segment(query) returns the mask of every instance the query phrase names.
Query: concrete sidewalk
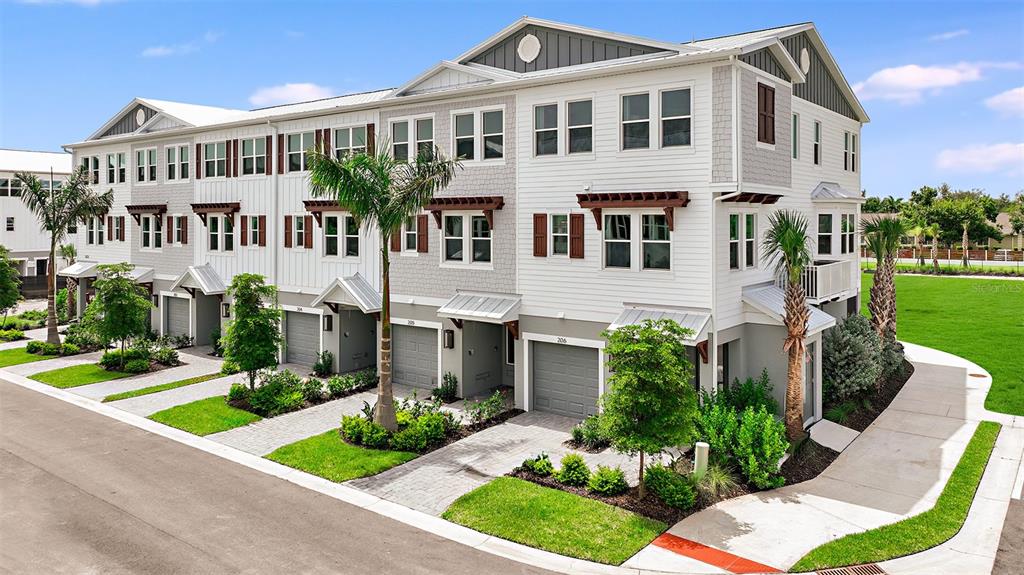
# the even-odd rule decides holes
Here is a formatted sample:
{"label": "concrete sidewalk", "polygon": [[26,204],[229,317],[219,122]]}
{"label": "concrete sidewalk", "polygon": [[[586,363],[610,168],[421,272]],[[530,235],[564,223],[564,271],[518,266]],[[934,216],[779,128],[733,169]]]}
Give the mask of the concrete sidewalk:
{"label": "concrete sidewalk", "polygon": [[152,414],[165,409],[211,397],[227,394],[232,384],[236,383],[243,383],[246,379],[245,374],[235,374],[168,390],[113,402],[110,405],[138,415],[147,417]]}

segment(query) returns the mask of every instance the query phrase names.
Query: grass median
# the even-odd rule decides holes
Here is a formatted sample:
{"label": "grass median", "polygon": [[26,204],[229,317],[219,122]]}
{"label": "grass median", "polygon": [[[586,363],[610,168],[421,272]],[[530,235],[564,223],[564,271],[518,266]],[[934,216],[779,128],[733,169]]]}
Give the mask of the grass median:
{"label": "grass median", "polygon": [[225,376],[220,373],[213,373],[164,384],[156,385],[140,389],[110,395],[104,398],[102,402],[110,402],[142,396],[200,383]]}
{"label": "grass median", "polygon": [[56,355],[47,356],[28,353],[24,347],[20,347],[4,350],[0,350],[0,367],[5,367],[29,363],[59,357]]}
{"label": "grass median", "polygon": [[123,378],[133,374],[112,370],[107,370],[96,364],[82,364],[46,371],[32,375],[31,379],[62,389],[71,388]]}
{"label": "grass median", "polygon": [[224,396],[215,396],[166,409],[150,415],[149,419],[201,436],[213,434],[249,424],[262,419],[260,416],[228,405]]}
{"label": "grass median", "polygon": [[374,475],[416,458],[418,454],[409,452],[371,449],[348,444],[341,437],[339,431],[335,429],[279,448],[265,457],[271,460],[336,482]]}

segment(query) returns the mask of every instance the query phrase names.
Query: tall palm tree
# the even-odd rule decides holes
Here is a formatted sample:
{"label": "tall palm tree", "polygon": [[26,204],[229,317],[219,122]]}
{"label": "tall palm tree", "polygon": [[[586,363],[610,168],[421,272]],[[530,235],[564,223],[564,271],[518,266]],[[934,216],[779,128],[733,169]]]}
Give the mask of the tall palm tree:
{"label": "tall palm tree", "polygon": [[914,249],[919,266],[924,266],[923,239],[925,235],[925,225],[919,224],[909,228],[907,232],[914,240]]}
{"label": "tall palm tree", "polygon": [[[380,238],[380,251],[382,275],[382,304],[380,338],[380,360],[378,396],[374,414],[374,421],[389,430],[397,429],[393,398],[391,364],[390,265],[389,246],[391,236],[399,231],[403,222],[412,217],[430,201],[434,194],[448,186],[461,164],[456,160],[447,159],[437,147],[431,152],[423,152],[412,162],[397,160],[389,154],[377,154],[373,149],[337,160],[325,151],[313,150],[309,156],[311,194],[315,197],[329,197],[337,200],[340,206],[349,211],[366,231],[376,228]],[[390,149],[385,141],[380,144],[380,150]]]}
{"label": "tall palm tree", "polygon": [[788,353],[785,422],[788,437],[792,440],[798,440],[803,434],[803,392],[804,380],[803,365],[807,325],[810,313],[801,279],[804,270],[812,261],[811,251],[808,245],[807,222],[803,215],[796,211],[779,210],[769,216],[769,228],[763,241],[762,250],[765,262],[774,263],[776,274],[784,274],[787,280],[785,290],[785,314],[784,321],[787,333],[783,349]]}
{"label": "tall palm tree", "polygon": [[870,322],[874,331],[880,336],[884,333],[888,325],[888,306],[884,291],[888,283],[886,276],[888,269],[885,263],[885,247],[880,234],[874,233],[867,233],[868,226],[866,222],[862,226],[862,233],[866,247],[876,260],[876,264],[869,293],[868,308],[870,315]]}
{"label": "tall palm tree", "polygon": [[47,319],[47,343],[60,344],[57,328],[57,316],[55,306],[56,267],[55,262],[57,248],[66,238],[70,226],[77,222],[84,224],[88,217],[103,215],[110,210],[113,202],[113,190],[98,194],[90,188],[88,172],[80,166],[61,186],[44,188],[40,180],[33,174],[21,173],[15,175],[23,183],[22,198],[28,208],[36,217],[42,230],[50,235],[47,287],[48,310]]}
{"label": "tall palm tree", "polygon": [[930,238],[930,253],[934,270],[937,274],[939,272],[938,253],[938,238],[940,231],[939,225],[936,223],[932,223],[924,226],[924,232],[926,236]]}
{"label": "tall palm tree", "polygon": [[870,294],[869,310],[872,314],[872,325],[880,337],[895,337],[896,329],[896,290],[895,286],[896,260],[901,243],[901,238],[908,233],[907,223],[901,217],[883,217],[863,224],[862,231],[869,246],[875,254],[878,265]]}
{"label": "tall palm tree", "polygon": [[[77,290],[77,279],[71,278],[67,278],[67,317],[69,321],[75,317],[77,309],[77,302],[76,298]],[[64,244],[59,247],[60,256],[66,261],[69,266],[75,263],[77,256],[77,251],[74,244]]]}

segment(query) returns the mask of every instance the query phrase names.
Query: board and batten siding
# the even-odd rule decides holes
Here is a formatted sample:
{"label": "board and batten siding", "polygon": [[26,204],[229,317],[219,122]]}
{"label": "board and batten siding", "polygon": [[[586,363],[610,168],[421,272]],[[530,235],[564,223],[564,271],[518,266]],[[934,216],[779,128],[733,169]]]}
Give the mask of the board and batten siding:
{"label": "board and batten siding", "polygon": [[[518,147],[520,162],[518,227],[522,231],[518,245],[519,291],[523,296],[523,314],[586,320],[609,323],[620,311],[624,302],[709,308],[711,304],[710,234],[712,131],[712,68],[711,64],[676,68],[560,84],[524,90],[517,95],[517,130],[522,136]],[[580,209],[575,194],[584,192],[584,185],[593,193],[633,191],[688,191],[690,200],[688,207],[675,209],[671,270],[620,270],[603,268],[602,237],[589,210]],[[652,128],[656,119],[659,90],[690,87],[692,106],[692,147],[658,150],[653,128],[651,150],[620,150],[620,96],[649,90],[651,97]],[[560,146],[565,146],[565,102],[593,98],[594,145],[592,154],[533,157],[532,121],[534,105],[559,103]],[[531,231],[534,213],[575,213],[584,215],[584,259],[551,256],[534,257]]]}
{"label": "board and batten siding", "polygon": [[[642,55],[662,51],[658,48],[565,31],[529,24],[467,61],[521,73]],[[520,41],[530,33],[539,40],[540,50],[536,59],[529,63],[522,60],[517,51]]]}

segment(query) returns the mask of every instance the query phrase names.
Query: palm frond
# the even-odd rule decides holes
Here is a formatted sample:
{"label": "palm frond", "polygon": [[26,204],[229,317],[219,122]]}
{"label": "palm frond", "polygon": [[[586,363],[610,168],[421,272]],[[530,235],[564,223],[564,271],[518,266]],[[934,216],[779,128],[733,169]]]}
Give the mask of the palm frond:
{"label": "palm frond", "polygon": [[762,244],[762,252],[764,260],[774,266],[776,274],[781,274],[785,273],[791,282],[797,282],[804,268],[812,262],[811,250],[808,246],[807,220],[800,212],[786,210],[779,210],[769,215],[769,226]]}

